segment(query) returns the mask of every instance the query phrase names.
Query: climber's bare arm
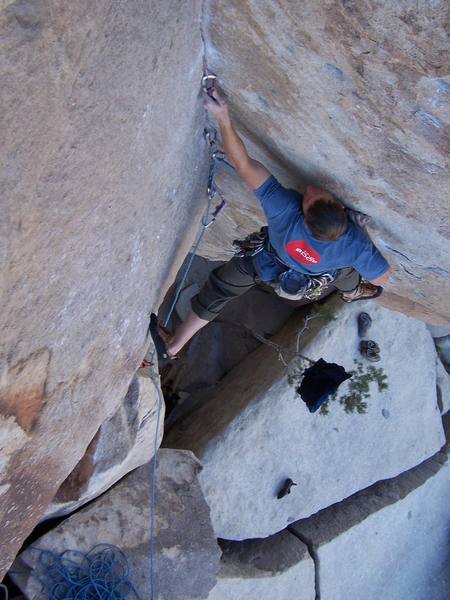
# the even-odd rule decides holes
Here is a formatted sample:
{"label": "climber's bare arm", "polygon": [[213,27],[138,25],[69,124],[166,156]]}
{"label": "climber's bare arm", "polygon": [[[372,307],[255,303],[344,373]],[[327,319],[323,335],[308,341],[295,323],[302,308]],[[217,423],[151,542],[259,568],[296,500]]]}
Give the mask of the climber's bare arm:
{"label": "climber's bare arm", "polygon": [[259,162],[253,159],[249,156],[244,144],[233,127],[226,102],[215,90],[213,93],[213,99],[206,95],[205,100],[205,107],[216,119],[220,128],[223,146],[228,159],[245,182],[254,190],[260,187],[271,175],[269,171]]}

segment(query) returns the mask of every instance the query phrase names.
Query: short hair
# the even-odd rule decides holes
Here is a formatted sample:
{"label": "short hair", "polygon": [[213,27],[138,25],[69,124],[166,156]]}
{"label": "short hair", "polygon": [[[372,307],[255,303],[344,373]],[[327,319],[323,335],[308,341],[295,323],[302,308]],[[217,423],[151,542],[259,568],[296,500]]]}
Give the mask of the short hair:
{"label": "short hair", "polygon": [[307,211],[305,218],[305,222],[313,236],[320,240],[327,241],[334,241],[340,238],[344,234],[347,229],[348,221],[346,212],[344,206],[339,202],[332,198],[318,198]]}

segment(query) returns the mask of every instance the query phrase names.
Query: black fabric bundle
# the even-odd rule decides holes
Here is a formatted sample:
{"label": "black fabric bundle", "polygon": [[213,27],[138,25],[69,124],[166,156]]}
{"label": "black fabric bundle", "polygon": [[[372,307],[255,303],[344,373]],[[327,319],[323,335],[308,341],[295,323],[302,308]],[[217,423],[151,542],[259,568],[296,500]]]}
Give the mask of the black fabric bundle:
{"label": "black fabric bundle", "polygon": [[301,384],[296,390],[306,404],[310,412],[316,412],[337,389],[341,383],[342,383],[353,376],[346,372],[343,367],[335,363],[328,363],[324,360],[321,357],[315,364],[304,371],[303,378]]}

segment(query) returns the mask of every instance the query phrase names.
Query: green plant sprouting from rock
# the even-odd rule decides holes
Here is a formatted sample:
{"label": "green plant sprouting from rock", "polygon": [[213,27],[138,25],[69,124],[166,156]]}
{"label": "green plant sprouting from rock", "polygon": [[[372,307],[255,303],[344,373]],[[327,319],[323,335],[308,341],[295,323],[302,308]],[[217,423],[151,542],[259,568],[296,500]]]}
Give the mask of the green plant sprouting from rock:
{"label": "green plant sprouting from rock", "polygon": [[[348,391],[338,398],[338,390],[322,405],[320,412],[323,416],[329,413],[330,402],[338,400],[343,407],[346,413],[351,414],[355,412],[362,414],[366,413],[367,407],[367,401],[370,397],[370,383],[377,382],[379,392],[388,389],[387,377],[382,368],[377,368],[372,365],[366,366],[360,361],[354,358],[355,369],[349,372],[353,377],[346,383]],[[288,384],[297,387],[301,384],[306,367],[313,365],[315,361],[300,353],[300,341],[302,337],[309,329],[309,324],[313,319],[320,318],[328,322],[336,320],[335,315],[325,307],[314,306],[305,316],[304,326],[297,332],[295,350],[289,349],[264,338],[264,336],[249,330],[251,334],[263,343],[273,348],[277,353],[279,359],[287,369]]]}
{"label": "green plant sprouting from rock", "polygon": [[328,414],[330,402],[338,400],[339,404],[343,405],[346,413],[351,414],[355,412],[362,414],[366,413],[367,407],[367,401],[370,397],[370,384],[376,381],[379,392],[388,389],[387,377],[382,368],[377,368],[372,365],[367,367],[360,361],[354,358],[355,369],[351,371],[352,379],[349,379],[347,391],[344,395],[338,397],[337,391],[324,403],[319,412],[324,415]]}

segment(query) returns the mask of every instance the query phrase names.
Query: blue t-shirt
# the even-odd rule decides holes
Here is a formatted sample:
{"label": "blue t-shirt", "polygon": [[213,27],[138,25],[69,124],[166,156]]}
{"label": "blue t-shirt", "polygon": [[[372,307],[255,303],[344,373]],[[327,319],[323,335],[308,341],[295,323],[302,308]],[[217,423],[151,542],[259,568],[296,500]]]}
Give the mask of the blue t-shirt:
{"label": "blue t-shirt", "polygon": [[[274,176],[270,176],[255,192],[262,205],[267,218],[270,243],[281,260],[285,265],[295,270],[308,275],[333,272],[340,268],[352,267],[368,280],[373,280],[383,275],[390,268],[387,262],[364,231],[350,221],[346,232],[336,241],[322,241],[314,238],[306,226],[302,209],[303,195],[293,190],[284,188]],[[266,249],[254,256],[255,265],[261,279],[265,281],[275,280],[284,269]]]}

